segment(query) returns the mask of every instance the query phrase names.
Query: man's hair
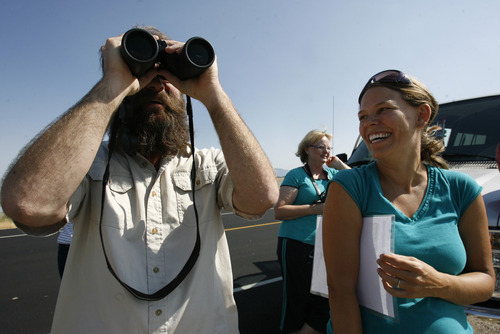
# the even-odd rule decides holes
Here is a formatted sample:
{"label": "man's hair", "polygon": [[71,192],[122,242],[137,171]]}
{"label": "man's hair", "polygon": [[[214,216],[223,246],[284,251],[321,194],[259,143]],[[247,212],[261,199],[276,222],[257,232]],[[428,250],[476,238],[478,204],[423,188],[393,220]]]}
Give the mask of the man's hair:
{"label": "man's hair", "polygon": [[169,35],[162,32],[157,28],[153,26],[141,26],[137,25],[133,27],[143,29],[147,31],[153,35],[157,35],[160,39],[161,40],[168,40],[172,39]]}

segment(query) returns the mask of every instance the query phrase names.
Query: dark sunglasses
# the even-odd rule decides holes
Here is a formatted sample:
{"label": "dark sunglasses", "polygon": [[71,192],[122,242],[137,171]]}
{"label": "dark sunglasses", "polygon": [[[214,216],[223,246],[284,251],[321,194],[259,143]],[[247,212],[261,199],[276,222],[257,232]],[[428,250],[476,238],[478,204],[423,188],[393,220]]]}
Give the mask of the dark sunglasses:
{"label": "dark sunglasses", "polygon": [[358,103],[360,103],[362,97],[368,88],[373,84],[378,82],[383,83],[393,84],[400,85],[400,84],[407,85],[411,85],[414,83],[406,75],[406,74],[401,71],[397,70],[386,70],[378,73],[372,76],[365,85],[359,96]]}

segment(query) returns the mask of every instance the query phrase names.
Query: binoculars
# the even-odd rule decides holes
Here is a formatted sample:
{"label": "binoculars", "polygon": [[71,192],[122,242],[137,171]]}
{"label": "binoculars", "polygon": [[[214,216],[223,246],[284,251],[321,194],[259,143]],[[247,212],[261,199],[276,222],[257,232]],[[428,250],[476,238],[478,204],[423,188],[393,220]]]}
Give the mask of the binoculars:
{"label": "binoculars", "polygon": [[215,53],[211,44],[203,38],[197,37],[190,38],[185,44],[180,53],[167,54],[164,49],[169,45],[165,41],[161,40],[156,40],[153,35],[143,29],[135,28],[126,32],[123,37],[120,50],[123,58],[134,76],[139,77],[155,66],[155,63],[159,63],[160,68],[168,70],[177,76],[179,79],[184,80],[198,76],[211,66],[215,58]]}

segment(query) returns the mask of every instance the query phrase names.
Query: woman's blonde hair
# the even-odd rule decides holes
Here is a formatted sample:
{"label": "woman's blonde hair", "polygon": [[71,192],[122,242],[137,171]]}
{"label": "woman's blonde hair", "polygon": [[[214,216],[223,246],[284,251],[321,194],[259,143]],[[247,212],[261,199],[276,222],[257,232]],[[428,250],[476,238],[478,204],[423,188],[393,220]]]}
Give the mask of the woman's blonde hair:
{"label": "woman's blonde hair", "polygon": [[403,84],[381,81],[372,82],[365,87],[359,99],[360,101],[363,94],[370,88],[380,86],[388,88],[399,92],[404,100],[411,105],[415,107],[418,107],[423,104],[428,104],[431,109],[431,115],[425,129],[422,133],[421,140],[421,159],[423,163],[433,166],[448,169],[448,165],[444,158],[442,158],[441,153],[445,150],[443,140],[436,137],[436,133],[442,128],[436,125],[430,125],[436,117],[438,112],[439,106],[438,102],[425,86],[422,82],[413,77],[406,75],[411,80],[412,84]]}
{"label": "woman's blonde hair", "polygon": [[302,163],[307,163],[308,157],[307,152],[306,154],[306,149],[324,137],[327,137],[330,142],[333,138],[333,135],[326,132],[326,131],[314,130],[309,131],[299,144],[297,152],[295,153],[297,157],[299,157]]}

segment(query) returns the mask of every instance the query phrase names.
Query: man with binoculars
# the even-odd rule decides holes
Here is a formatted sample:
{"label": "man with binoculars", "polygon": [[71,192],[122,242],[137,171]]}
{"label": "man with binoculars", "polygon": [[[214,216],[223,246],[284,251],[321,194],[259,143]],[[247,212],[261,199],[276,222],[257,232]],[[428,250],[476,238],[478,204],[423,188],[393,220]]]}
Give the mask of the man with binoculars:
{"label": "man with binoculars", "polygon": [[[238,114],[219,82],[216,58],[197,76],[182,80],[174,73],[176,68],[155,64],[138,79],[131,71],[131,65],[124,60],[121,36],[108,39],[101,49],[103,74],[99,82],[74,106],[41,133],[22,153],[6,174],[1,192],[3,209],[23,231],[35,235],[45,235],[56,232],[70,219],[74,226],[74,235],[60,290],[52,328],[52,333],[238,333],[237,313],[232,290],[232,274],[228,247],[220,214],[222,208],[248,219],[258,218],[273,206],[279,194],[273,169],[257,141]],[[218,135],[222,149],[195,149],[187,124],[184,95],[200,100],[208,111]],[[159,49],[165,57],[182,56],[184,44],[170,40],[154,28],[147,26],[146,31],[167,44]],[[109,142],[102,141],[108,130]],[[191,100],[186,96],[188,113]]]}

